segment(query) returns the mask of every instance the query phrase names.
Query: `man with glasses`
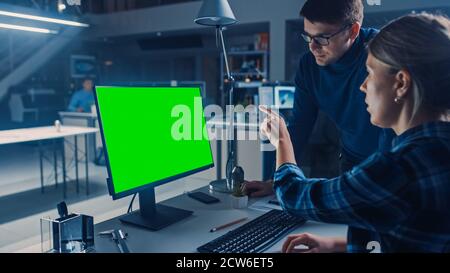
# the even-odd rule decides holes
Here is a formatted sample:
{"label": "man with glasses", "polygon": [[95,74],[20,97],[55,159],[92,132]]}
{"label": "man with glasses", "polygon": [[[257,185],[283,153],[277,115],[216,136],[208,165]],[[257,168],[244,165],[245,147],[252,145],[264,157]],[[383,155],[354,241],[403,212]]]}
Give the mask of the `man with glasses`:
{"label": "man with glasses", "polygon": [[[289,128],[295,152],[297,162],[301,162],[300,158],[305,149],[314,126],[319,110],[325,113],[335,124],[340,132],[341,140],[340,171],[344,172],[349,170],[356,165],[378,150],[388,150],[394,134],[391,130],[384,130],[371,125],[364,94],[359,90],[367,75],[365,64],[367,57],[365,46],[368,41],[375,36],[378,31],[374,29],[361,28],[363,20],[363,4],[361,0],[307,0],[300,13],[304,20],[304,31],[301,36],[309,46],[310,52],[306,53],[300,60],[295,79],[296,88],[294,108],[294,119]],[[272,183],[251,181],[245,183],[245,188],[250,195],[255,197],[273,194]]]}
{"label": "man with glasses", "polygon": [[[312,36],[305,32],[300,34],[306,43],[310,44],[314,42],[318,45],[324,47],[329,46],[330,44],[330,39],[339,34],[343,32],[352,28],[354,24],[347,24],[336,32],[329,35],[324,34],[320,34],[315,36]],[[307,22],[311,24],[313,23],[311,22]]]}
{"label": "man with glasses", "polygon": [[[370,117],[366,109],[365,95],[359,90],[367,75],[365,64],[368,55],[365,48],[366,43],[377,34],[377,30],[361,28],[363,17],[363,4],[361,0],[307,0],[299,14],[304,17],[304,32],[301,36],[309,45],[310,52],[304,55],[300,60],[295,79],[296,89],[294,107],[294,120],[289,129],[295,152],[297,162],[301,162],[300,157],[305,149],[314,126],[319,110],[325,113],[335,124],[340,132],[341,142],[340,171],[346,172],[378,150],[389,150],[394,133],[390,130],[384,130],[374,126],[370,122]],[[244,188],[251,197],[258,197],[273,194],[273,182],[250,181],[245,183]],[[379,241],[379,237],[374,239],[368,231],[350,226],[347,241],[356,242],[360,245],[365,245],[371,241]],[[310,236],[312,243],[319,243],[320,240]]]}

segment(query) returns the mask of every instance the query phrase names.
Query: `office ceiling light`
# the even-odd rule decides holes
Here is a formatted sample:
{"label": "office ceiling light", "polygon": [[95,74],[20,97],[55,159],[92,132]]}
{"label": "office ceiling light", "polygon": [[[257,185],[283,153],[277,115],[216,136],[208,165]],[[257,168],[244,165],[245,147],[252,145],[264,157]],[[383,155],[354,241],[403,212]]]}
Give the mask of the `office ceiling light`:
{"label": "office ceiling light", "polygon": [[233,12],[227,0],[205,0],[202,5],[197,17],[194,22],[201,25],[212,26],[222,26],[220,27],[231,25],[236,23],[237,21]]}
{"label": "office ceiling light", "polygon": [[31,27],[16,25],[0,23],[0,28],[10,29],[15,30],[20,30],[24,31],[41,33],[50,34],[57,34],[58,32],[53,30],[42,28]]}
{"label": "office ceiling light", "polygon": [[28,14],[18,13],[0,10],[0,15],[18,18],[26,19],[45,22],[53,23],[72,26],[83,27],[89,27],[89,25],[87,24],[74,21],[65,20],[52,18],[48,17],[37,16]]}

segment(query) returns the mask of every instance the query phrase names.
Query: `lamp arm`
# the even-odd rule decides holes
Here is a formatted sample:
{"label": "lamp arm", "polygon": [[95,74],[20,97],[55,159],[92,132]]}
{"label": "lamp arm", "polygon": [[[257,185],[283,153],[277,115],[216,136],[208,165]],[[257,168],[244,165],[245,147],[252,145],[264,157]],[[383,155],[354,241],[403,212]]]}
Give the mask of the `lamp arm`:
{"label": "lamp arm", "polygon": [[225,63],[227,76],[227,77],[230,81],[232,77],[230,71],[229,67],[227,54],[225,45],[223,35],[223,27],[219,27],[218,26],[219,32],[221,44],[222,49]]}
{"label": "lamp arm", "polygon": [[236,134],[234,126],[234,107],[232,107],[234,104],[233,97],[234,99],[234,79],[231,74],[229,67],[227,54],[224,40],[223,35],[223,27],[217,26],[220,37],[220,41],[226,69],[226,73],[228,82],[229,89],[227,93],[229,94],[229,104],[232,110],[230,114],[230,126],[228,132],[229,132],[228,137],[228,157],[226,165],[226,173],[227,183],[229,184],[229,188],[233,188],[231,184],[231,174],[235,164],[234,138]]}

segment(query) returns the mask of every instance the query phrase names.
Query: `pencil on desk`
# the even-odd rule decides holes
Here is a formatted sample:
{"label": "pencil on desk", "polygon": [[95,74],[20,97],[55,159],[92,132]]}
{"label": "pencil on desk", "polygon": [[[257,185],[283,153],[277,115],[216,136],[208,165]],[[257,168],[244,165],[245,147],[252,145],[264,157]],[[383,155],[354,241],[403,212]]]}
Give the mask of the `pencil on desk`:
{"label": "pencil on desk", "polygon": [[210,232],[214,232],[222,229],[233,225],[244,221],[248,219],[248,217],[244,217],[244,218],[239,219],[223,225],[216,227],[212,228],[210,231]]}

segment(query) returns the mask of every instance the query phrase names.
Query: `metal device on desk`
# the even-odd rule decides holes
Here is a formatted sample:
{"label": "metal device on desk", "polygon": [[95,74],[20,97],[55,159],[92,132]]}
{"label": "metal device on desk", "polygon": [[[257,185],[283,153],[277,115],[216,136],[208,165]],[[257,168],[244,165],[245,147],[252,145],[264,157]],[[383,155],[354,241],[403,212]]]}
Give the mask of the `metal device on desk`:
{"label": "metal device on desk", "polygon": [[119,249],[120,253],[130,253],[130,251],[125,241],[128,234],[119,229],[113,229],[115,230],[111,230],[100,232],[99,235],[102,236],[111,236],[113,241],[117,244],[117,246]]}

